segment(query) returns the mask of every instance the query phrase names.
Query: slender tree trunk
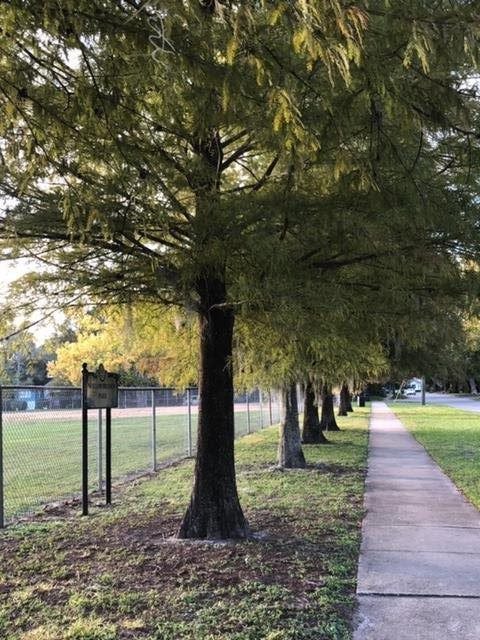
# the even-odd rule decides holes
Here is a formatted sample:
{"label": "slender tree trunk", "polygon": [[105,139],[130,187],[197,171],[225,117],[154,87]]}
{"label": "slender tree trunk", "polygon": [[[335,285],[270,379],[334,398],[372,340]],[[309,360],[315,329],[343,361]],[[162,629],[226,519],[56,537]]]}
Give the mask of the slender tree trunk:
{"label": "slender tree trunk", "polygon": [[478,389],[477,387],[475,378],[471,377],[468,378],[468,382],[470,389],[470,393],[476,395],[478,395]]}
{"label": "slender tree trunk", "polygon": [[324,383],[322,387],[322,405],[320,425],[323,431],[340,431],[335,419],[332,391],[330,385]]}
{"label": "slender tree trunk", "polygon": [[201,301],[199,318],[200,330],[200,371],[197,457],[196,461],[194,482],[191,500],[178,534],[180,538],[221,539],[249,537],[250,531],[239,502],[236,485],[234,461],[234,429],[233,380],[231,364],[234,315],[232,310],[224,306],[226,295],[224,281],[208,275],[199,282],[197,288]]}
{"label": "slender tree trunk", "polygon": [[306,444],[310,444],[327,443],[328,441],[320,428],[320,424],[318,406],[315,395],[314,386],[311,379],[309,377],[305,387],[304,400],[304,410],[302,432],[302,442]]}
{"label": "slender tree trunk", "polygon": [[348,416],[348,399],[349,393],[347,385],[344,381],[341,386],[339,397],[339,401],[338,416]]}
{"label": "slender tree trunk", "polygon": [[280,428],[280,436],[278,450],[278,466],[286,468],[305,468],[306,464],[305,458],[302,450],[299,425],[299,420],[297,394],[296,384],[292,384],[283,388],[281,392],[281,408],[282,414]]}

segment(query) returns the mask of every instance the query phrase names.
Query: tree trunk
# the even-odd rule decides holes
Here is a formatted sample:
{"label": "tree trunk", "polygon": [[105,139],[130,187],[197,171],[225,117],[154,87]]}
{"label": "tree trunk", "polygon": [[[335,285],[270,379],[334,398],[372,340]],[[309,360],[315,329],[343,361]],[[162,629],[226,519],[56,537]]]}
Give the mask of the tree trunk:
{"label": "tree trunk", "polygon": [[351,393],[347,382],[346,384],[346,398],[347,408],[347,412],[353,412],[352,399],[352,393]]}
{"label": "tree trunk", "polygon": [[292,384],[283,388],[281,392],[281,408],[282,414],[280,428],[280,437],[278,449],[278,466],[285,468],[305,468],[306,464],[305,458],[302,450],[300,434],[296,384]]}
{"label": "tree trunk", "polygon": [[468,378],[468,382],[470,389],[470,393],[476,395],[478,395],[478,389],[476,383],[475,378],[471,377]]}
{"label": "tree trunk", "polygon": [[196,287],[200,298],[200,362],[198,436],[194,483],[190,503],[178,534],[180,538],[214,539],[245,538],[249,536],[250,530],[241,508],[237,493],[234,460],[234,428],[233,379],[231,365],[234,313],[230,308],[223,306],[226,300],[225,282],[207,274]]}
{"label": "tree trunk", "polygon": [[322,431],[338,431],[340,430],[335,420],[332,391],[330,385],[325,383],[322,387],[322,405],[320,425]]}
{"label": "tree trunk", "polygon": [[314,387],[312,380],[309,378],[305,386],[304,401],[304,410],[302,432],[302,442],[306,444],[328,443],[328,441],[320,428],[318,405],[316,401]]}
{"label": "tree trunk", "polygon": [[347,385],[344,381],[341,386],[339,397],[339,401],[338,416],[348,416],[348,399],[349,393]]}

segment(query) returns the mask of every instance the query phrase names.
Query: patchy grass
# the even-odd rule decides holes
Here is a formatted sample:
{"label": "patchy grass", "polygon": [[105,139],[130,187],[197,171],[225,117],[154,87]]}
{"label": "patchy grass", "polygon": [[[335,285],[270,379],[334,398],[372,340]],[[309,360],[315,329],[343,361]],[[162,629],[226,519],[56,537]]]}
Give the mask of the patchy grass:
{"label": "patchy grass", "polygon": [[159,472],[154,478],[140,481],[114,495],[114,509],[94,509],[92,516],[60,522],[44,518],[34,523],[10,528],[0,536],[0,636],[13,640],[299,640],[346,640],[351,638],[350,621],[353,610],[366,458],[368,409],[357,409],[353,415],[338,420],[343,431],[329,434],[332,444],[304,446],[310,467],[303,471],[280,471],[273,468],[276,456],[277,430],[273,428],[248,436],[237,444],[237,463],[240,498],[251,525],[259,539],[240,543],[187,542],[170,539],[177,530],[188,501],[192,475],[192,461]]}
{"label": "patchy grass", "polygon": [[480,508],[480,482],[479,478],[480,458],[480,414],[443,406],[428,405],[424,407],[414,406],[406,404],[390,404],[391,408],[399,418],[457,486],[477,508]]}

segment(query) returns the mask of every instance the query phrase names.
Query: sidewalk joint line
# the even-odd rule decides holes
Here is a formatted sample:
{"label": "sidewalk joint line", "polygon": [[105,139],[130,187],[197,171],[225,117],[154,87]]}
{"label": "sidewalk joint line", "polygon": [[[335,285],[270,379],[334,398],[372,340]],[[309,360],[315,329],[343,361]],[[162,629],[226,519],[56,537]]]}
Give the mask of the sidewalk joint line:
{"label": "sidewalk joint line", "polygon": [[404,598],[417,598],[415,599],[424,598],[449,599],[469,599],[480,600],[480,595],[472,595],[434,594],[428,594],[420,593],[416,594],[399,592],[399,593],[366,592],[356,592],[357,597],[369,597]]}
{"label": "sidewalk joint line", "polygon": [[401,523],[385,524],[369,523],[369,526],[372,527],[395,528],[393,527],[416,528],[427,528],[450,529],[460,529],[471,530],[476,531],[480,529],[480,526],[449,525],[439,524],[403,524]]}
{"label": "sidewalk joint line", "polygon": [[476,552],[448,551],[423,550],[403,549],[382,549],[369,547],[363,550],[364,552],[387,553],[398,553],[421,554],[453,555],[470,556],[476,556],[480,557],[480,551]]}

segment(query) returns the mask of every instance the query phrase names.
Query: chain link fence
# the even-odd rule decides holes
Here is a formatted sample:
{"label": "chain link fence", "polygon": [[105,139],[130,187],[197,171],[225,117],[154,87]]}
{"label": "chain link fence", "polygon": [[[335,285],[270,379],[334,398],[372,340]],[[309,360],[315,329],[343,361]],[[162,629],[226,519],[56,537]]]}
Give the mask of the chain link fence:
{"label": "chain link fence", "polygon": [[[79,495],[81,484],[81,388],[65,387],[0,386],[0,527],[19,518],[31,515],[46,505],[62,502]],[[112,410],[112,479],[118,480],[156,470],[161,466],[195,454],[198,413],[198,390],[192,388],[182,392],[165,388],[120,388],[118,408]],[[240,437],[279,422],[279,405],[276,393],[257,391],[235,395],[235,436]],[[104,488],[105,425],[104,410],[90,410],[88,416],[89,490],[102,492]]]}

